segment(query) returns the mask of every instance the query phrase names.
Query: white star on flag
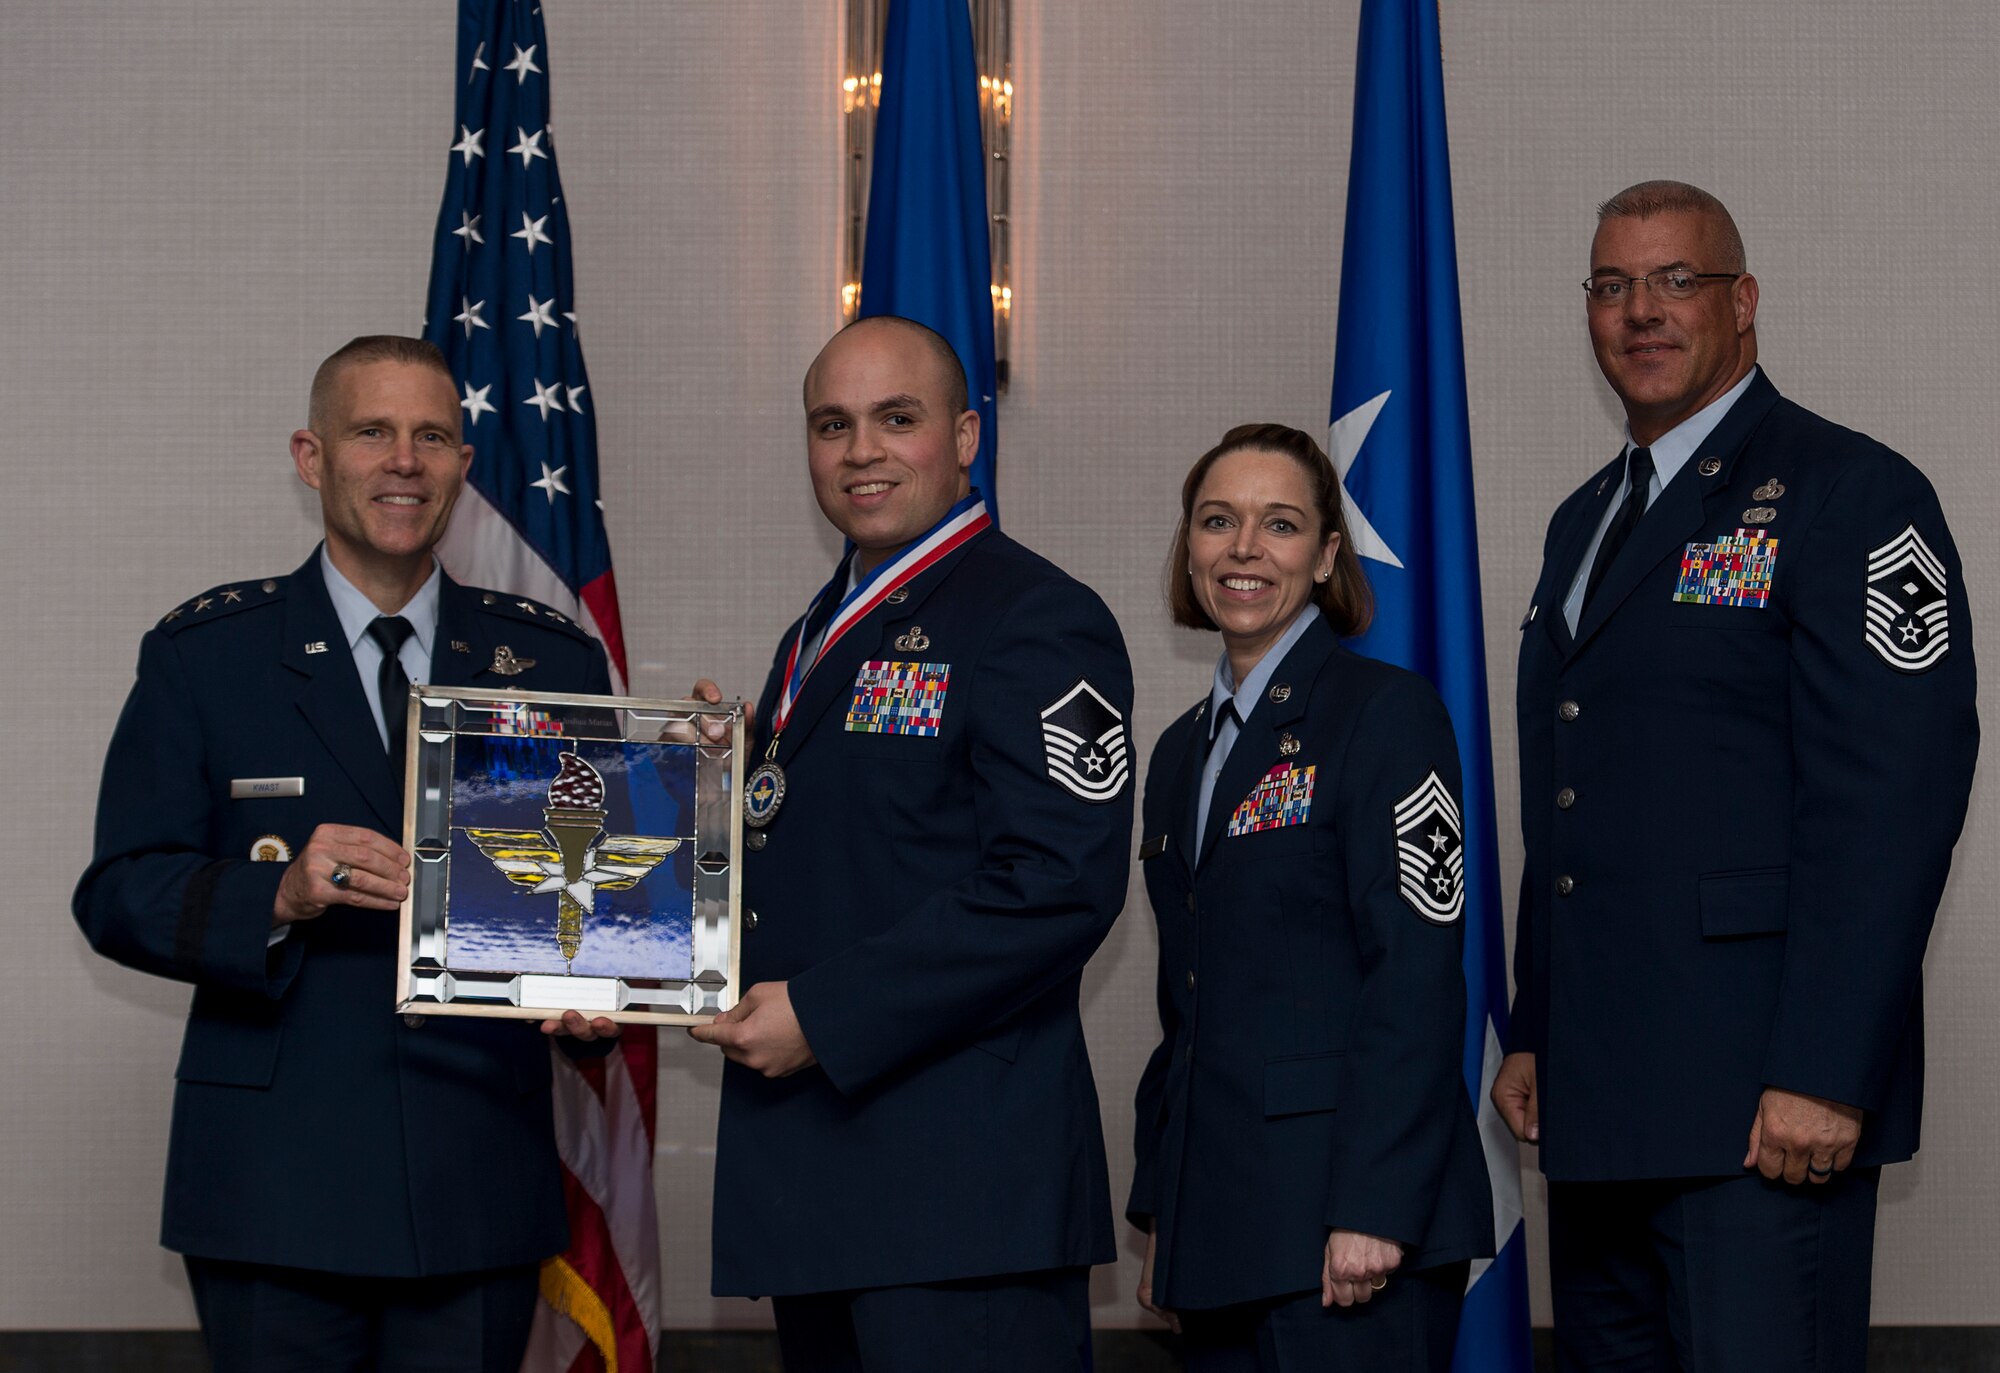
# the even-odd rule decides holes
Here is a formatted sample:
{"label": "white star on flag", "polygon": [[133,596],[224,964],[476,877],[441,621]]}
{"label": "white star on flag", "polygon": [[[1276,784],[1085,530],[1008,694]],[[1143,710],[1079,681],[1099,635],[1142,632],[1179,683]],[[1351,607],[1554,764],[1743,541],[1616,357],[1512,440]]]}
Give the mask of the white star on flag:
{"label": "white star on flag", "polygon": [[475,303],[462,296],[462,312],[454,317],[454,321],[464,324],[466,336],[470,338],[474,328],[488,328],[492,327],[480,316],[485,304],[484,300]]}
{"label": "white star on flag", "polygon": [[583,413],[580,402],[581,398],[588,388],[584,386],[566,386],[570,408],[573,412],[579,414]]}
{"label": "white star on flag", "polygon": [[542,420],[546,421],[551,407],[559,412],[563,410],[563,403],[560,395],[561,383],[551,383],[545,387],[538,378],[534,380],[535,392],[533,396],[524,399],[523,404],[536,406],[540,412]]}
{"label": "white star on flag", "polygon": [[531,45],[524,50],[516,43],[514,59],[503,69],[517,75],[517,86],[525,82],[526,76],[530,73],[542,73],[543,69],[536,65],[533,59],[539,45]]}
{"label": "white star on flag", "polygon": [[1346,487],[1346,478],[1375,420],[1392,393],[1385,391],[1356,407],[1331,425],[1328,447],[1339,478],[1342,507],[1346,515],[1353,547],[1358,556],[1377,560],[1401,569],[1403,565],[1352,498]]}
{"label": "white star on flag", "polygon": [[497,413],[497,408],[488,399],[492,385],[474,389],[468,381],[464,383],[465,397],[461,402],[461,407],[468,412],[472,424],[476,425],[482,413]]}
{"label": "white star on flag", "polygon": [[528,253],[532,256],[536,244],[553,244],[553,239],[543,231],[549,216],[531,220],[527,212],[522,211],[523,228],[509,236],[522,239],[526,242]]}
{"label": "white star on flag", "polygon": [[461,123],[461,139],[451,147],[451,151],[462,154],[464,165],[469,167],[472,158],[476,156],[484,157],[483,140],[484,130],[472,131]]}
{"label": "white star on flag", "polygon": [[529,484],[533,488],[543,490],[552,506],[558,493],[567,495],[572,493],[562,479],[567,471],[567,466],[558,467],[552,470],[546,462],[540,463],[543,475],[542,479]]}
{"label": "white star on flag", "polygon": [[540,142],[547,129],[539,130],[531,136],[523,129],[517,126],[517,143],[508,149],[509,154],[521,154],[524,172],[535,158],[547,159],[547,154],[540,146]]}
{"label": "white star on flag", "polygon": [[[472,63],[472,71],[490,70],[488,64],[483,60],[484,42],[482,41],[477,46]],[[468,81],[472,79],[469,74]]]}
{"label": "white star on flag", "polygon": [[471,216],[461,210],[461,227],[452,231],[454,235],[463,238],[468,249],[474,242],[483,244],[484,240],[479,228],[482,216]]}
{"label": "white star on flag", "polygon": [[538,340],[544,327],[559,328],[551,313],[554,303],[554,298],[544,301],[537,301],[531,292],[528,298],[529,308],[527,312],[517,317],[520,321],[531,323],[534,329],[535,336]]}

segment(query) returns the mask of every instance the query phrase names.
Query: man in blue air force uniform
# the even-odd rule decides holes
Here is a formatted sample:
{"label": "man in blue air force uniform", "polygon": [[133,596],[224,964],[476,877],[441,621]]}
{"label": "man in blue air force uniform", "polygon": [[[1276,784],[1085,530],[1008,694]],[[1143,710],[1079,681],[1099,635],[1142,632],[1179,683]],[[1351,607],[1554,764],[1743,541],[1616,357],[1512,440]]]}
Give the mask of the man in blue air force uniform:
{"label": "man in blue air force uniform", "polygon": [[[602,648],[563,615],[528,600],[458,586],[432,558],[473,454],[461,441],[457,393],[441,353],[419,340],[368,336],[330,356],[313,381],[309,425],[291,437],[298,475],[320,494],[326,542],[291,576],[226,583],[172,609],[143,640],[136,682],[109,746],[93,859],[74,896],[74,914],[96,950],[132,967],[195,984],[177,1077],[161,1242],[184,1255],[211,1355],[218,1370],[423,1369],[515,1373],[532,1313],[538,1263],[567,1242],[559,1170],[552,1138],[549,1051],[529,1024],[394,1015],[397,910],[408,889],[410,858],[401,847],[405,709],[410,681],[604,693],[610,686]],[[587,1040],[615,1034],[614,1024],[570,1014],[542,1028]]]}
{"label": "man in blue air force uniform", "polygon": [[1921,959],[1965,812],[1976,748],[1973,645],[1959,557],[1932,487],[1904,457],[1784,400],[1755,364],[1758,290],[1730,215],[1711,195],[1677,182],[1648,182],[1602,206],[1585,290],[1592,346],[1628,417],[1627,447],[1555,512],[1521,644],[1518,701],[1526,858],[1519,915],[1513,1040],[1493,1097],[1520,1137],[1537,1141],[1549,1188],[1551,1270],[1560,1367],[1582,1370],[1862,1369],[1879,1167],[1911,1157],[1918,1145],[1922,1076]]}
{"label": "man in blue air force uniform", "polygon": [[785,633],[758,710],[744,902],[757,916],[743,943],[744,1000],[716,1023],[691,1032],[726,1053],[714,1210],[714,1292],[772,1297],[788,1370],[1061,1370],[1082,1368],[1088,1341],[1087,1267],[1114,1257],[1100,1117],[1079,1018],[1079,975],[1124,902],[1131,816],[1130,669],[1117,624],[1094,593],[991,527],[966,475],[978,446],[978,419],[950,344],[918,325],[884,316],[849,326],[822,351],[806,378],[808,462],[817,500],[850,549],[810,612]]}

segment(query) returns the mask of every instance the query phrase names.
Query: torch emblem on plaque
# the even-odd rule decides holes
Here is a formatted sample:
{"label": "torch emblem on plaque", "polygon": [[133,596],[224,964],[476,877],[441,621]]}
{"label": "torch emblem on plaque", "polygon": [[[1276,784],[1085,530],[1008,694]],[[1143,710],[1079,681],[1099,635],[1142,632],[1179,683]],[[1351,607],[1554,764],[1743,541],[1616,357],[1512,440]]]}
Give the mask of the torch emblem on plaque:
{"label": "torch emblem on plaque", "polygon": [[465,834],[510,882],[536,893],[557,893],[556,942],[567,963],[573,962],[581,946],[584,918],[592,911],[596,891],[631,889],[680,846],[681,838],[602,834],[607,814],[603,776],[587,761],[574,752],[561,754],[559,771],[548,787],[544,831],[467,828]]}

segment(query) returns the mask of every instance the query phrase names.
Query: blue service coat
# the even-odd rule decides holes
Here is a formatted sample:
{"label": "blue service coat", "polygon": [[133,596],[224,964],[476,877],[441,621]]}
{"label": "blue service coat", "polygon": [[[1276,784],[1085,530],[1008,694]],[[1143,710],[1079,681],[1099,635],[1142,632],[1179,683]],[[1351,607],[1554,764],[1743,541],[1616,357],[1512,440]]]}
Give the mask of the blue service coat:
{"label": "blue service coat", "polygon": [[[1591,478],[1555,512],[1520,648],[1518,698],[1525,861],[1519,908],[1511,1048],[1537,1054],[1542,1168],[1550,1178],[1578,1181],[1738,1174],[1760,1095],[1766,1085],[1852,1104],[1866,1112],[1855,1165],[1905,1160],[1918,1148],[1922,1077],[1921,959],[1966,808],[1978,740],[1971,627],[1958,555],[1932,487],[1904,457],[1785,400],[1761,374],[1644,515],[1571,635],[1560,611],[1592,533],[1618,486],[1616,462]],[[1718,544],[1747,530],[1775,546]]]}
{"label": "blue service coat", "polygon": [[[1132,803],[1127,736],[1132,692],[1128,658],[1115,620],[1091,590],[996,530],[983,533],[914,579],[903,602],[879,606],[839,640],[806,680],[775,755],[788,780],[782,806],[746,857],[744,901],[758,916],[742,942],[745,985],[784,979],[817,1065],[774,1081],[731,1062],[724,1067],[715,1186],[713,1288],[718,1295],[776,1295],[902,1285],[1110,1262],[1114,1253],[1101,1122],[1079,1015],[1080,973],[1123,906]],[[940,692],[936,733],[888,733],[874,683],[885,673],[919,674]],[[757,715],[761,759],[796,625],[783,637]],[[1055,774],[1073,766],[1102,794],[1091,798]],[[1056,727],[1084,723],[1082,747]],[[1080,761],[1094,743],[1096,771]]]}
{"label": "blue service coat", "polygon": [[[401,838],[403,791],[384,750],[314,555],[293,576],[231,583],[182,604],[142,639],[137,679],[109,744],[92,861],[74,894],[73,913],[96,951],[136,969],[192,983],[195,989],[177,1072],[161,1233],[166,1248],[201,1257],[365,1275],[426,1276],[537,1261],[565,1246],[566,1226],[552,1131],[549,1047],[532,1025],[500,1020],[433,1017],[414,1028],[394,1013],[397,919],[392,912],[332,908],[269,946],[274,898],[286,861],[252,861],[257,852],[298,854],[320,823],[345,823]],[[443,578],[430,681],[573,692],[609,691],[604,653],[587,633],[532,602],[460,586]],[[232,779],[303,778],[301,796],[232,799]],[[536,665],[514,678],[486,674],[501,645]]]}
{"label": "blue service coat", "polygon": [[1464,1014],[1460,766],[1450,720],[1434,689],[1419,676],[1345,650],[1322,618],[1291,648],[1243,725],[1214,790],[1205,834],[1193,835],[1211,722],[1206,699],[1169,726],[1152,754],[1143,809],[1141,861],[1161,943],[1157,995],[1163,1034],[1137,1089],[1136,1167],[1127,1216],[1157,1233],[1153,1299],[1168,1309],[1204,1309],[1317,1288],[1329,1230],[1351,1229],[1402,1243],[1408,1270],[1493,1254],[1493,1225],[1487,1172],[1461,1067]]}

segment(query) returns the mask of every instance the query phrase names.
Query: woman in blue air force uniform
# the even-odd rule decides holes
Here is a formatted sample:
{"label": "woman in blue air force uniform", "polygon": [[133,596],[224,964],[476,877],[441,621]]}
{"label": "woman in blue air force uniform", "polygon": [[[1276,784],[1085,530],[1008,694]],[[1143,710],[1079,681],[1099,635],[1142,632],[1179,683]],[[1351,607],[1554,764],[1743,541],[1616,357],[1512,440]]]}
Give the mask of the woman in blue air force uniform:
{"label": "woman in blue air force uniform", "polygon": [[1346,536],[1336,473],[1312,437],[1280,425],[1235,427],[1188,472],[1168,572],[1168,600],[1177,624],[1220,631],[1223,647],[1211,690],[1167,729],[1153,752],[1144,799],[1140,858],[1159,933],[1158,1005],[1164,1033],[1137,1090],[1136,1169],[1127,1216],[1149,1235],[1139,1301],[1183,1331],[1190,1370],[1448,1369],[1470,1260],[1494,1253],[1488,1178],[1460,1065],[1463,1021],[1460,772],[1446,709],[1423,678],[1348,651],[1338,641],[1367,627],[1372,597]]}

